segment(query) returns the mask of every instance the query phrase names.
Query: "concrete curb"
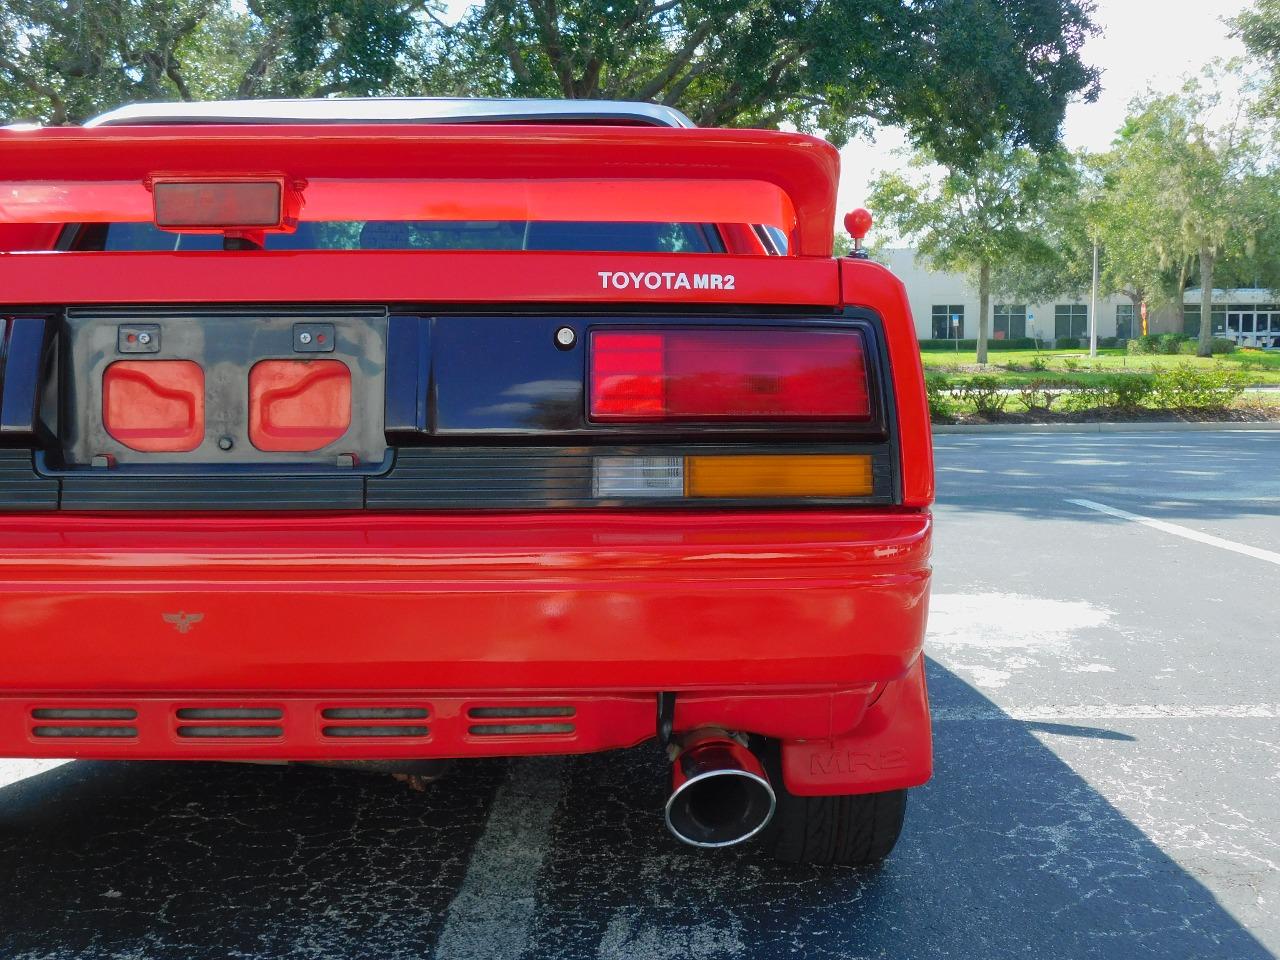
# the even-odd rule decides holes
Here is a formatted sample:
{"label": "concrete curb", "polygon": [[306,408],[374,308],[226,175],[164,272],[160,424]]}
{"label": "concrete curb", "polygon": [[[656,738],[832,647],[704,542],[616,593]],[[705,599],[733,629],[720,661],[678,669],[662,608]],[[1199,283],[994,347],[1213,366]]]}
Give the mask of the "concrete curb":
{"label": "concrete curb", "polygon": [[1280,421],[1242,422],[1149,422],[1046,423],[1040,424],[1023,423],[1005,424],[932,424],[933,434],[1065,433],[1071,434],[1225,431],[1280,431]]}

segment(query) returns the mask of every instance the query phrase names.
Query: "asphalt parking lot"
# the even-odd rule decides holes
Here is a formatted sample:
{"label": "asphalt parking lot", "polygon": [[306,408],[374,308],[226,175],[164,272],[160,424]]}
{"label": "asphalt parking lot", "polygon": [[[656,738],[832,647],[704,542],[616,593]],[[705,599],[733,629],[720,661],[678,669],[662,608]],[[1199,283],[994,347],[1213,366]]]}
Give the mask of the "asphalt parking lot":
{"label": "asphalt parking lot", "polygon": [[937,438],[940,500],[929,668],[935,719],[936,778],[913,795],[903,840],[893,858],[878,871],[782,867],[759,857],[749,845],[712,856],[681,846],[667,835],[660,816],[668,772],[656,749],[583,758],[474,763],[419,795],[386,778],[334,771],[225,765],[0,762],[0,959],[200,958],[779,958],[1263,958],[1280,949],[1280,553],[1280,431],[1098,435],[950,435]]}

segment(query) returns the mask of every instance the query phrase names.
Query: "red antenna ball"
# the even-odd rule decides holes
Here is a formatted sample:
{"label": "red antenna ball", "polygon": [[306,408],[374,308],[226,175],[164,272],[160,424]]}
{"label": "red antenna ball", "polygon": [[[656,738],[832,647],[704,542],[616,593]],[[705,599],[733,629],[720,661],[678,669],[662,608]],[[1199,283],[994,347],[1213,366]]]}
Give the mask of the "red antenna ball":
{"label": "red antenna ball", "polygon": [[859,241],[865,238],[873,224],[872,214],[866,208],[857,208],[844,216],[844,224],[845,228],[852,238]]}

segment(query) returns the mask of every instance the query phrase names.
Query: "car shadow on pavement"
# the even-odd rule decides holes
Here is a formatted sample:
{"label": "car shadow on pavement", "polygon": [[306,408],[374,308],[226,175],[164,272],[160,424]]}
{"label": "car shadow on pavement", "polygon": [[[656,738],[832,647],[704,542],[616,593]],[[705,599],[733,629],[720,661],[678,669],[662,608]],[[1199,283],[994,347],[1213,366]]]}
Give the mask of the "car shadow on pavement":
{"label": "car shadow on pavement", "polygon": [[4,960],[135,960],[223,960],[227,958],[369,960],[430,956],[485,820],[488,806],[507,769],[503,761],[477,761],[421,794],[385,775],[324,769],[218,763],[80,762],[67,764],[0,789],[0,957]]}
{"label": "car shadow on pavement", "polygon": [[[75,762],[0,789],[0,956],[7,960],[142,957],[152,960],[436,957],[453,960],[440,937],[462,886],[471,916],[519,917],[519,928],[466,954],[503,960],[577,958],[976,958],[1223,958],[1255,960],[1272,956],[1196,880],[1032,734],[1033,726],[1010,719],[962,680],[930,662],[931,698],[947,719],[936,723],[936,778],[912,795],[904,837],[893,857],[877,871],[778,865],[756,844],[714,852],[683,847],[668,835],[661,820],[669,767],[656,746],[557,761],[474,761],[420,795],[385,777],[336,771],[221,764]],[[493,820],[521,816],[520,805],[493,801],[514,770],[557,779],[558,806],[537,854],[480,839],[505,830]],[[1072,727],[1116,750],[1129,749],[1126,735]],[[527,907],[510,910],[513,876],[527,884]],[[488,869],[467,874],[479,842]]]}
{"label": "car shadow on pavement", "polygon": [[[536,957],[840,957],[845,958],[1118,958],[1222,958],[1254,960],[1273,956],[1204,887],[1037,738],[958,677],[930,661],[931,700],[950,714],[976,718],[935,723],[935,777],[928,786],[912,792],[903,838],[893,856],[877,870],[789,867],[773,863],[751,846],[708,852],[684,848],[662,835],[661,804],[665,796],[665,765],[650,753],[578,759],[556,827],[557,859],[543,868]],[[1123,751],[1132,737],[1091,729]]]}

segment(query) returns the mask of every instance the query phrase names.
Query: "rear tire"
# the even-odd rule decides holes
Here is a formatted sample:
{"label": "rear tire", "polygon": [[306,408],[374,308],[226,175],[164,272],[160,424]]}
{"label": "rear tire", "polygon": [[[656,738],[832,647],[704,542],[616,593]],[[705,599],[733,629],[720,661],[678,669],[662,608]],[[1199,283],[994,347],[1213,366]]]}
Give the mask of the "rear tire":
{"label": "rear tire", "polygon": [[878,864],[891,853],[901,833],[907,802],[907,789],[865,794],[803,797],[790,794],[784,785],[775,745],[768,765],[771,783],[778,799],[775,812],[765,836],[775,857],[783,862],[840,865],[862,867]]}

